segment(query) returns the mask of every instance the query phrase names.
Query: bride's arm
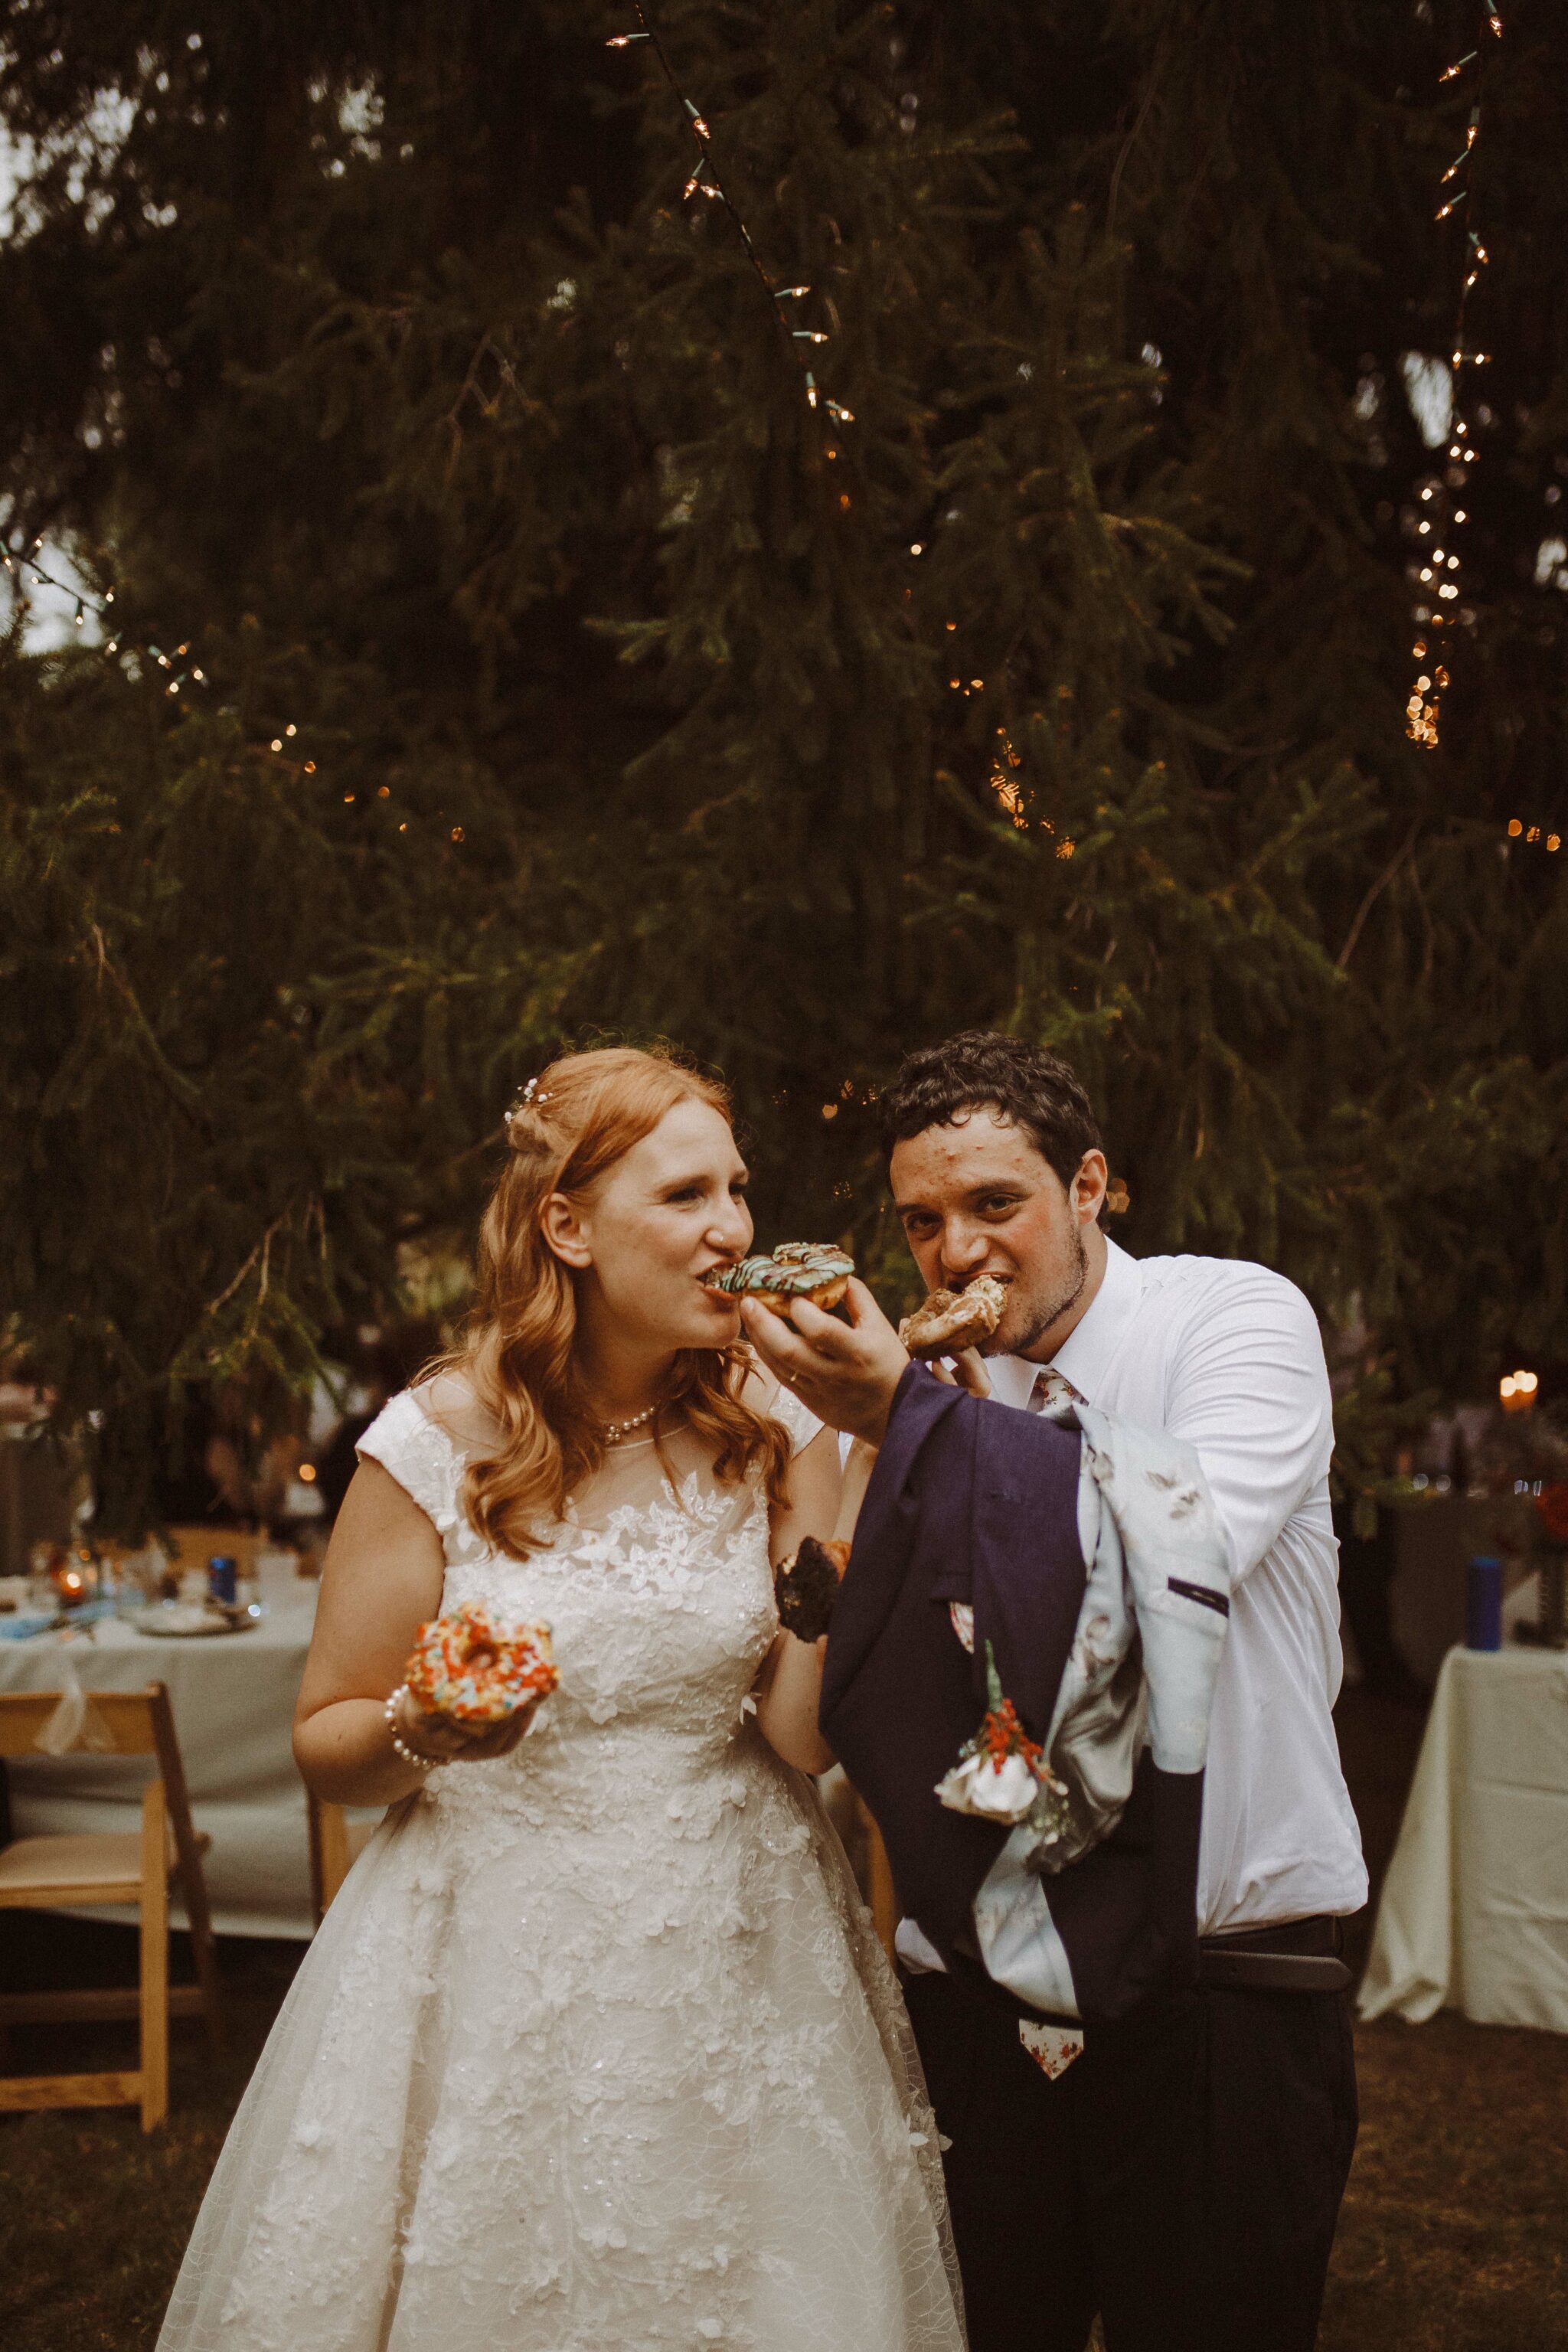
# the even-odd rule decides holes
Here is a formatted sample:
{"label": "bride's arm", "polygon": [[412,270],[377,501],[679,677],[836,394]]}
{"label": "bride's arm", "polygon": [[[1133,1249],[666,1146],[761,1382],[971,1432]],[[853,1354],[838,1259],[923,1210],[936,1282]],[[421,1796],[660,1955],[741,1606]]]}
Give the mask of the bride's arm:
{"label": "bride's arm", "polygon": [[[361,1463],[336,1520],[327,1555],[317,1614],[295,1717],[293,1749],[301,1775],[318,1798],[364,1807],[395,1802],[423,1783],[425,1773],[397,1756],[384,1713],[386,1697],[400,1685],[418,1629],[439,1611],[444,1578],[444,1549],[432,1522],[393,1477],[374,1462]],[[398,1734],[409,1747],[438,1762],[505,1753],[521,1737],[531,1709],[521,1710],[500,1731],[476,1738],[426,1715],[405,1697],[399,1716]]]}
{"label": "bride's arm", "polygon": [[[781,1631],[769,1654],[755,1689],[758,1726],[777,1754],[795,1769],[814,1774],[827,1770],[836,1759],[816,1726],[826,1637],[810,1644]],[[806,1534],[819,1535],[833,1528],[838,1512],[841,1488],[837,1434],[825,1428],[793,1458],[783,1498],[771,1514],[771,1557],[775,1564],[790,1556]]]}

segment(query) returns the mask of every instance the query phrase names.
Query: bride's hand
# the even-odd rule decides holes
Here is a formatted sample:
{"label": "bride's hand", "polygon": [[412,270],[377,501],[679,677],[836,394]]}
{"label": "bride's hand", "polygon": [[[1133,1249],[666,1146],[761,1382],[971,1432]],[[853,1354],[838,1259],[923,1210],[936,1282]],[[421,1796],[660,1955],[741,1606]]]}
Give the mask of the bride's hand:
{"label": "bride's hand", "polygon": [[464,1760],[491,1760],[510,1754],[527,1732],[540,1701],[531,1699],[498,1725],[470,1729],[447,1717],[425,1711],[405,1689],[400,1695],[394,1712],[396,1735],[416,1756],[443,1764]]}

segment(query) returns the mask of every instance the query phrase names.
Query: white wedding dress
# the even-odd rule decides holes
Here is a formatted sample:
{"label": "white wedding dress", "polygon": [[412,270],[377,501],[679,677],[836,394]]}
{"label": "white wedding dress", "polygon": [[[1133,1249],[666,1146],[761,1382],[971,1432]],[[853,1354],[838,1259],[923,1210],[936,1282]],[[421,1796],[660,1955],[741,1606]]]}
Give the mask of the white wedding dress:
{"label": "white wedding dress", "polygon": [[[510,1758],[439,1769],[387,1819],[351,1873],[298,1974],[219,2158],[159,2341],[160,2352],[963,2352],[936,2135],[898,1990],[811,1782],[780,1764],[760,1738],[746,1696],[777,1629],[760,1485],[720,1486],[690,1433],[666,1441],[674,1488],[651,1442],[617,1446],[542,1549],[522,1563],[486,1549],[461,1512],[463,1393],[451,1381],[395,1398],[360,1443],[426,1511],[444,1539],[446,1609],[477,1599],[502,1618],[550,1622],[562,1685]],[[769,1406],[802,1445],[817,1425],[783,1392]]]}

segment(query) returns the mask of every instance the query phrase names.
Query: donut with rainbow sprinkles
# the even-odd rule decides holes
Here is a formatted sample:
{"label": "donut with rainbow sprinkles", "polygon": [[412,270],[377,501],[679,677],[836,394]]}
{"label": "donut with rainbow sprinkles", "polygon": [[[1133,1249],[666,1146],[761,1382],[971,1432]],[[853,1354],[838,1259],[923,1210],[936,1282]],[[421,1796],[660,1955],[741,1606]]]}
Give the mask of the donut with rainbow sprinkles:
{"label": "donut with rainbow sprinkles", "polygon": [[555,1690],[560,1676],[552,1657],[550,1626],[540,1622],[499,1629],[479,1602],[471,1601],[421,1626],[405,1674],[410,1696],[424,1709],[470,1727],[500,1725],[521,1706]]}

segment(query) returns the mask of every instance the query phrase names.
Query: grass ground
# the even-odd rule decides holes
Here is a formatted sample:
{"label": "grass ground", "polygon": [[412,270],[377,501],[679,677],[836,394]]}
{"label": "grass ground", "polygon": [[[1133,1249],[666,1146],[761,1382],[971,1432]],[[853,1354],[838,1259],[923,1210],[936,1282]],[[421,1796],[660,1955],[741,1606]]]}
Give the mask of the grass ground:
{"label": "grass ground", "polygon": [[[1390,2021],[1357,2032],[1363,2123],[1325,2308],[1320,2352],[1543,2352],[1568,2344],[1568,2038],[1475,2026],[1450,2013],[1417,2029]],[[180,2255],[230,2116],[300,1955],[300,1947],[231,1941],[221,1955],[230,2020],[230,2047],[215,2062],[195,2023],[176,2024],[171,2117],[148,2139],[131,2111],[0,2116],[0,2342],[7,2352],[150,2352]],[[1350,1694],[1341,1708],[1341,1740],[1375,1878],[1392,1847],[1420,1732],[1415,1715]],[[0,1958],[0,1984],[131,1981],[134,1963],[130,1933],[11,1913]],[[125,2028],[16,2031],[0,2054],[0,2072],[102,2067],[132,2061]],[[1351,1957],[1365,1948],[1363,1922]]]}

